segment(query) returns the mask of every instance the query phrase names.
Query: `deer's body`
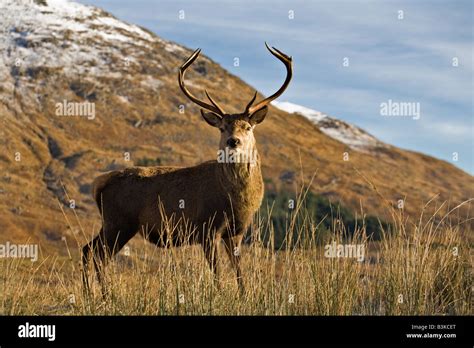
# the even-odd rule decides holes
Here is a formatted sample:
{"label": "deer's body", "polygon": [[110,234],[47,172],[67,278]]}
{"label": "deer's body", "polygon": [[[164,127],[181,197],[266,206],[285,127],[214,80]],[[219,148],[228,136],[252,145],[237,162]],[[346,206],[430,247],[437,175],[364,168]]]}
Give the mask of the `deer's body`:
{"label": "deer's body", "polygon": [[[182,168],[174,167],[134,167],[108,173],[98,177],[94,183],[94,195],[99,208],[102,212],[105,230],[120,230],[123,235],[121,244],[133,237],[139,231],[153,243],[161,247],[178,246],[184,242],[197,243],[204,243],[211,233],[227,238],[240,234],[246,230],[254,214],[260,206],[263,196],[263,185],[259,162],[255,165],[235,163],[219,163],[215,161],[209,161],[193,167]],[[187,235],[171,236],[163,230],[163,212],[177,224],[188,224],[186,229]]]}
{"label": "deer's body", "polygon": [[219,129],[221,133],[219,153],[231,154],[230,159],[225,156],[218,157],[218,161],[209,161],[193,167],[182,168],[172,167],[134,167],[108,173],[97,177],[93,185],[93,193],[102,217],[103,225],[98,235],[83,248],[84,284],[88,290],[87,265],[91,251],[97,275],[103,287],[102,271],[108,256],[114,256],[137,232],[141,232],[149,241],[160,247],[170,247],[179,246],[184,243],[201,244],[210,267],[217,276],[217,244],[222,238],[232,265],[237,275],[237,280],[240,290],[244,289],[240,266],[240,248],[242,239],[250,224],[253,216],[260,206],[263,198],[263,185],[260,162],[253,133],[255,126],[264,120],[268,109],[267,104],[284,92],[292,76],[291,58],[276,49],[267,47],[270,52],[285,64],[287,71],[287,77],[282,87],[273,95],[253,106],[257,93],[241,114],[226,114],[206,92],[211,104],[199,100],[187,90],[184,84],[184,73],[199,55],[200,50],[196,50],[180,69],[178,78],[181,89],[190,100],[210,111],[205,113],[201,108],[201,115],[208,124]]}

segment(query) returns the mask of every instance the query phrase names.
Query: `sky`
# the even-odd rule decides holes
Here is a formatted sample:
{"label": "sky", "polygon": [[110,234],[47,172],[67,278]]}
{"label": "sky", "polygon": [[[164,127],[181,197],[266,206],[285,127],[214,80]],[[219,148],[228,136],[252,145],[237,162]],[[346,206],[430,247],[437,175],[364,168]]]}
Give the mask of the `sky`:
{"label": "sky", "polygon": [[[432,0],[410,1],[341,0],[289,1],[236,0],[232,1],[204,0],[80,0],[79,2],[100,7],[122,20],[145,27],[165,39],[177,42],[191,49],[200,47],[204,54],[266,95],[272,94],[281,84],[285,76],[284,67],[265,50],[264,41],[293,57],[294,73],[290,86],[279,99],[312,108],[361,127],[383,141],[402,148],[424,153],[447,161],[474,175],[473,50],[473,4],[471,0],[450,1]],[[394,108],[409,105],[415,107],[398,114]],[[390,114],[385,114],[380,110],[391,101]],[[419,115],[413,113],[419,106]]]}

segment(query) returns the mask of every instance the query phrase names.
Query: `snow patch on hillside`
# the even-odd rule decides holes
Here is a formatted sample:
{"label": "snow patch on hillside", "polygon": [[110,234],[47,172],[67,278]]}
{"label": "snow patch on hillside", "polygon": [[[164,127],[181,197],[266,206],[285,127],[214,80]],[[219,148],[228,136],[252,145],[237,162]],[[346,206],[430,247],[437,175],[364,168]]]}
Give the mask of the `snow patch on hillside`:
{"label": "snow patch on hillside", "polygon": [[285,111],[289,113],[295,113],[303,115],[312,121],[316,123],[327,117],[327,115],[323,113],[306,107],[288,102],[283,102],[273,101],[272,104],[278,108]]}
{"label": "snow patch on hillside", "polygon": [[66,75],[84,74],[111,77],[111,64],[119,65],[134,61],[134,55],[143,51],[143,47],[149,47],[151,43],[158,42],[173,49],[178,50],[178,46],[154,36],[137,26],[120,21],[100,9],[66,0],[0,0],[0,78],[9,78],[9,75],[14,75],[16,70],[39,67],[60,69]]}
{"label": "snow patch on hillside", "polygon": [[336,140],[347,145],[352,149],[360,151],[368,151],[382,147],[387,147],[387,145],[359,127],[334,118],[326,114],[294,103],[273,101],[272,105],[282,110],[287,112],[301,115],[307,118],[315,124],[323,133]]}

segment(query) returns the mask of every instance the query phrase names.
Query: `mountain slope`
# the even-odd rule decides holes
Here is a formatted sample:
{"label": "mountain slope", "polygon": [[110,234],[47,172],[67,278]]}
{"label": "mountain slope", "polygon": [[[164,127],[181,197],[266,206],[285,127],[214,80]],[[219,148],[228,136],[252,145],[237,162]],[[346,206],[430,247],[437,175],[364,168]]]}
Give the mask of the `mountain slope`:
{"label": "mountain slope", "polygon": [[[187,166],[215,158],[219,133],[202,121],[198,108],[184,97],[177,84],[177,69],[193,50],[162,39],[143,29],[120,21],[100,9],[59,0],[29,1],[0,1],[0,29],[5,34],[0,37],[0,142],[2,149],[0,156],[0,239],[20,241],[28,239],[39,241],[45,245],[62,246],[62,236],[82,238],[82,229],[88,236],[98,229],[99,216],[90,193],[90,185],[94,177],[104,171],[147,162]],[[393,206],[406,197],[405,212],[409,215],[417,214],[425,202],[436,194],[454,204],[473,197],[474,178],[448,163],[427,156],[379,143],[369,151],[362,151],[356,143],[362,141],[365,135],[356,136],[354,144],[344,144],[330,136],[330,123],[324,128],[299,115],[293,115],[272,106],[266,120],[256,130],[267,190],[294,189],[302,167],[306,182],[316,173],[311,189],[358,211],[362,205],[367,213],[387,216],[388,212],[378,195],[364,177],[369,179]],[[204,55],[189,69],[188,84],[195,93],[202,96],[205,88],[229,111],[241,111],[255,90]],[[65,102],[94,103],[95,117],[58,115],[58,105]],[[62,211],[69,220],[74,220],[73,211],[81,222],[71,232]],[[329,117],[326,121],[341,122]]]}

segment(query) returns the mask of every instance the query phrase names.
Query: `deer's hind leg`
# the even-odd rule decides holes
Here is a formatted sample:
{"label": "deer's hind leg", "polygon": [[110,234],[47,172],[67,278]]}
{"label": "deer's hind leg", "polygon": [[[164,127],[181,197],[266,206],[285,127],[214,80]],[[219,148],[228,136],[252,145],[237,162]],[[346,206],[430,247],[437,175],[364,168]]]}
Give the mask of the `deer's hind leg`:
{"label": "deer's hind leg", "polygon": [[[89,253],[92,252],[93,262],[97,278],[102,288],[102,294],[105,298],[107,291],[103,275],[104,268],[109,260],[120,251],[123,247],[137,232],[138,228],[138,224],[132,223],[115,224],[111,226],[104,223],[104,224],[99,233],[94,239],[83,248],[83,266],[85,271],[88,265]],[[83,273],[83,280],[88,290],[87,273]]]}

